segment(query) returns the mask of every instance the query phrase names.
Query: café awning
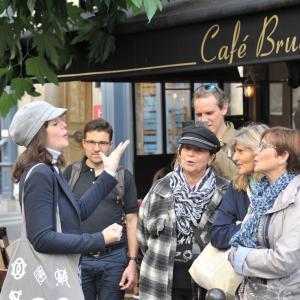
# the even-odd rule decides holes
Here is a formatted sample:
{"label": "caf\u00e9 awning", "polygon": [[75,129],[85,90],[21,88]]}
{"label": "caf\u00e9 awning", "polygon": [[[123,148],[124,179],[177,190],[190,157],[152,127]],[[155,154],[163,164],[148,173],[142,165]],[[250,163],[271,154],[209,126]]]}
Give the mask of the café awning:
{"label": "caf\u00e9 awning", "polygon": [[162,13],[158,14],[151,23],[147,24],[145,18],[141,17],[130,18],[127,23],[121,26],[116,36],[116,51],[104,64],[87,64],[86,51],[86,45],[82,44],[78,50],[82,55],[79,61],[75,61],[69,70],[60,73],[58,78],[62,81],[73,80],[108,81],[179,80],[197,80],[215,78],[234,80],[239,78],[236,66],[241,65],[250,65],[274,62],[300,60],[300,0],[262,0],[258,2],[235,0],[208,0],[180,2],[164,9]]}

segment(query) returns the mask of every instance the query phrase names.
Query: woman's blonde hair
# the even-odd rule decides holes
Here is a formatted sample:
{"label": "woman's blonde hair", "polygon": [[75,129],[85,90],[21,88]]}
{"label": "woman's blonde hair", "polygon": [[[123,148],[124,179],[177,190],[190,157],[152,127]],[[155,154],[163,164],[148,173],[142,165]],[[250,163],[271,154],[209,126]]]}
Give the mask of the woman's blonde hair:
{"label": "woman's blonde hair", "polygon": [[[264,124],[255,123],[251,123],[239,129],[229,142],[229,146],[230,146],[233,153],[237,144],[241,145],[254,152],[258,147],[261,139],[261,135],[270,127]],[[243,175],[235,174],[233,181],[233,185],[236,190],[241,191],[246,191],[249,184],[247,175]],[[254,173],[253,176],[255,180],[259,180],[261,178],[261,174],[257,173]]]}

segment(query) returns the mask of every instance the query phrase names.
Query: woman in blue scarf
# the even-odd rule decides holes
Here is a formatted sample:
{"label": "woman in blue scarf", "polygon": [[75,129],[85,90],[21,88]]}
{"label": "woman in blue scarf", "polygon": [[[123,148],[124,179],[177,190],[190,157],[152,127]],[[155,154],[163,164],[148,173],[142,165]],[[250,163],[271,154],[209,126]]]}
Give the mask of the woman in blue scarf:
{"label": "woman in blue scarf", "polygon": [[244,276],[244,281],[238,292],[241,299],[289,299],[293,300],[300,299],[300,174],[300,135],[299,131],[281,127],[275,127],[263,132],[259,148],[256,150],[254,171],[265,175],[258,183],[252,195],[251,200],[253,211],[244,221],[240,231],[233,236],[230,242],[232,248],[229,259],[236,272]]}
{"label": "woman in blue scarf", "polygon": [[210,231],[211,244],[218,249],[226,249],[230,248],[229,242],[233,235],[239,231],[244,218],[251,206],[248,208],[251,196],[256,184],[261,177],[261,174],[254,172],[254,161],[255,151],[258,147],[262,133],[269,128],[267,125],[251,123],[250,125],[240,128],[229,142],[232,152],[234,153],[232,158],[237,168],[237,172],[234,177],[232,182],[224,195],[220,206],[219,206],[216,218]]}

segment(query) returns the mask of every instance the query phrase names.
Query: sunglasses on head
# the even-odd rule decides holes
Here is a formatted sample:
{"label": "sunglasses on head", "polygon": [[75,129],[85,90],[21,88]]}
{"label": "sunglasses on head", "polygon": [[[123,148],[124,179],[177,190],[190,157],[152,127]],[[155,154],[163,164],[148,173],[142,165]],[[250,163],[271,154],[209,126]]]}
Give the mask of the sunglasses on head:
{"label": "sunglasses on head", "polygon": [[208,127],[207,122],[200,121],[190,120],[186,120],[188,121],[183,121],[182,124],[182,128],[184,128],[188,126],[195,125],[201,125],[207,128]]}

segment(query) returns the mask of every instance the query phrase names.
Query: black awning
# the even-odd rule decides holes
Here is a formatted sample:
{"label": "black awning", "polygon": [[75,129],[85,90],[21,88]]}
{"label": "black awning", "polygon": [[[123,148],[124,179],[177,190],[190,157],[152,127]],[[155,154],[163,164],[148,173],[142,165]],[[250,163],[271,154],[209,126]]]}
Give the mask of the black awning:
{"label": "black awning", "polygon": [[[222,75],[221,79],[227,75],[236,77],[235,66],[293,60],[300,59],[300,4],[290,6],[267,10],[261,8],[262,12],[254,11],[250,14],[244,14],[239,17],[224,18],[216,20],[196,22],[194,14],[192,23],[186,24],[181,22],[180,25],[162,27],[145,31],[124,30],[117,35],[116,52],[103,64],[88,65],[86,57],[86,45],[82,44],[78,50],[83,54],[79,61],[74,63],[68,71],[59,73],[60,81],[69,80],[123,81],[159,80],[161,78],[167,79],[189,80],[193,78],[201,78],[213,73]],[[289,4],[299,3],[299,1],[284,1]],[[219,11],[216,1],[211,1],[216,7],[216,11]],[[282,7],[282,1],[275,1],[276,5],[280,2]]]}

